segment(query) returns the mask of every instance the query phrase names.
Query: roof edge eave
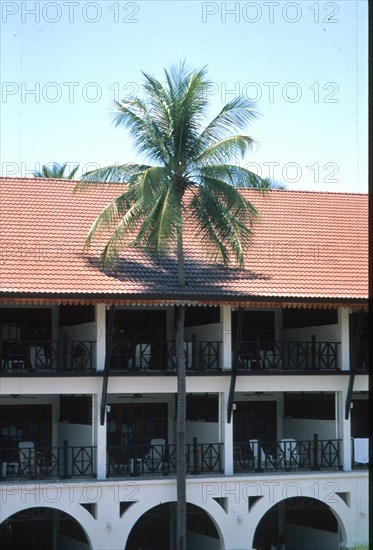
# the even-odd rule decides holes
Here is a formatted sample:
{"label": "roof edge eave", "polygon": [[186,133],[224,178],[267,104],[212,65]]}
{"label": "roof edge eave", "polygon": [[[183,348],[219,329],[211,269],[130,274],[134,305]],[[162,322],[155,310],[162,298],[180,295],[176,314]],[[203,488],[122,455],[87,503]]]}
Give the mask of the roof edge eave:
{"label": "roof edge eave", "polygon": [[222,294],[216,295],[183,295],[173,296],[168,294],[148,295],[129,294],[125,296],[116,294],[104,293],[99,294],[71,293],[59,294],[47,293],[29,293],[10,292],[0,295],[0,305],[22,304],[27,305],[94,305],[98,304],[113,305],[163,305],[174,306],[181,305],[204,306],[220,306],[224,305],[242,307],[302,307],[325,308],[347,307],[354,308],[368,308],[368,298],[338,297],[273,296],[243,295],[227,296]]}

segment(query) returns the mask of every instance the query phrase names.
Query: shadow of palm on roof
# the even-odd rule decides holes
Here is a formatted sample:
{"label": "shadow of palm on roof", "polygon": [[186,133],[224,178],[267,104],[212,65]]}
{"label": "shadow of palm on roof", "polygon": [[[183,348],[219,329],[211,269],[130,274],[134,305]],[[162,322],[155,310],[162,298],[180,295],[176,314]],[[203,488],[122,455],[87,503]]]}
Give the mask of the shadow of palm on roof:
{"label": "shadow of palm on roof", "polygon": [[270,280],[269,276],[249,270],[236,267],[225,267],[218,264],[214,264],[186,255],[185,262],[186,285],[182,290],[178,284],[178,272],[177,259],[175,255],[156,257],[139,250],[133,251],[129,250],[124,254],[128,257],[123,257],[110,268],[103,268],[98,259],[87,255],[86,260],[90,266],[103,272],[109,277],[138,287],[138,293],[176,294],[181,292],[185,294],[223,294],[227,293],[241,295],[245,285],[258,280]]}

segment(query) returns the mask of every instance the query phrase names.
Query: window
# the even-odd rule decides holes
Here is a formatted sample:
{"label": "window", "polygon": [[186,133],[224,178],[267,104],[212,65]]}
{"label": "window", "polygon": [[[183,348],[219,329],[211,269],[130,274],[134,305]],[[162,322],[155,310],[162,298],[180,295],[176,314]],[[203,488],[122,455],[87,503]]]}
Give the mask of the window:
{"label": "window", "polygon": [[74,305],[67,305],[65,306],[61,305],[59,311],[59,323],[60,327],[65,326],[70,326],[94,322],[95,318],[95,313],[94,306]]}
{"label": "window", "polygon": [[[273,341],[274,339],[274,330],[275,324],[273,311],[244,311],[242,330],[242,341],[254,341],[258,340],[266,342]],[[232,334],[236,337],[238,330],[238,312],[234,311],[232,314]]]}
{"label": "window", "polygon": [[90,425],[92,421],[92,396],[68,396],[60,395],[60,422],[68,422],[74,424],[81,424]]}
{"label": "window", "polygon": [[[187,307],[185,313],[185,327],[201,326],[202,325],[215,324],[220,322],[220,307]],[[176,314],[175,317],[176,320]]]}
{"label": "window", "polygon": [[205,394],[203,395],[187,395],[186,419],[191,421],[218,422],[218,395],[209,395]]}
{"label": "window", "polygon": [[351,413],[351,436],[355,438],[365,438],[369,437],[369,403],[367,399],[353,399],[352,403],[353,407]]}
{"label": "window", "polygon": [[288,309],[286,307],[283,311],[283,329],[291,328],[310,327],[315,326],[332,325],[338,323],[338,313],[337,309],[306,309],[308,310],[293,308]]}
{"label": "window", "polygon": [[163,438],[167,441],[167,403],[140,403],[138,404],[110,404],[111,409],[107,417],[108,433],[107,437],[108,445],[124,446],[129,445],[149,444],[152,439],[159,438]]}
{"label": "window", "polygon": [[32,441],[37,447],[47,447],[51,445],[52,427],[52,405],[5,405],[0,408],[0,427],[1,441],[3,448],[17,448],[20,441]]}
{"label": "window", "polygon": [[297,393],[285,393],[284,406],[284,413],[285,417],[289,417],[301,419],[335,420],[335,397],[334,393],[326,393],[322,392],[318,393],[311,393],[305,392]]}

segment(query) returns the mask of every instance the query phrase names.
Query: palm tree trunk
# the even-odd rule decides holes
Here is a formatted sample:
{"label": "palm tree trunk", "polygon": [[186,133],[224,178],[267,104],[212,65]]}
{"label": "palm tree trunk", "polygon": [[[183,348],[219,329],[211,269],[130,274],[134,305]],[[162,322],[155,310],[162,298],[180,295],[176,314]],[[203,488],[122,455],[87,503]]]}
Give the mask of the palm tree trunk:
{"label": "palm tree trunk", "polygon": [[185,442],[186,408],[186,380],[185,373],[184,340],[185,306],[177,306],[176,343],[177,386],[177,406],[176,429],[176,458],[177,480],[177,497],[176,516],[177,520],[176,531],[176,550],[186,550],[186,465]]}
{"label": "palm tree trunk", "polygon": [[[184,343],[185,311],[185,305],[176,307],[176,356],[177,378],[177,404],[176,427],[176,458],[177,480],[176,532],[176,550],[186,550],[186,463],[185,440],[186,414],[186,385],[185,366]],[[185,276],[184,257],[182,235],[182,230],[180,228],[178,238],[178,283],[181,288],[185,286]]]}

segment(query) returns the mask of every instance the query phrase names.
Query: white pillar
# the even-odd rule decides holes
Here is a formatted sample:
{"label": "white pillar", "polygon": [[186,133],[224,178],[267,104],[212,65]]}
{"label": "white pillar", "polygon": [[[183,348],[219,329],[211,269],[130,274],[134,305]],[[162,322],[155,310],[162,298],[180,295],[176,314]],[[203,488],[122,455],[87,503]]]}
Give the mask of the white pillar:
{"label": "white pillar", "polygon": [[348,308],[339,308],[338,313],[339,337],[341,342],[339,352],[339,366],[341,370],[349,370],[350,366],[350,344],[349,321],[349,314],[350,312]]}
{"label": "white pillar", "polygon": [[107,425],[106,418],[107,412],[105,412],[105,421],[103,426],[100,422],[101,404],[101,398],[97,393],[93,397],[93,420],[94,442],[96,446],[97,450],[97,479],[101,480],[106,479],[107,459]]}
{"label": "white pillar", "polygon": [[220,414],[222,429],[222,434],[221,438],[224,443],[224,471],[225,475],[232,475],[234,471],[233,458],[233,428],[234,412],[232,410],[231,421],[228,425],[227,419],[227,415],[228,393],[219,393],[220,407]]}
{"label": "white pillar", "polygon": [[105,304],[99,304],[95,306],[95,321],[97,329],[97,336],[96,359],[96,370],[101,372],[104,368],[106,349],[106,308]]}
{"label": "white pillar", "polygon": [[231,312],[231,306],[221,306],[221,318],[222,342],[221,365],[222,370],[231,370],[232,366],[232,335]]}
{"label": "white pillar", "polygon": [[351,471],[351,451],[352,453],[351,444],[351,412],[347,421],[345,418],[345,408],[347,392],[347,387],[346,390],[337,392],[336,393],[338,416],[337,420],[338,424],[338,436],[342,441],[342,455],[343,471]]}

